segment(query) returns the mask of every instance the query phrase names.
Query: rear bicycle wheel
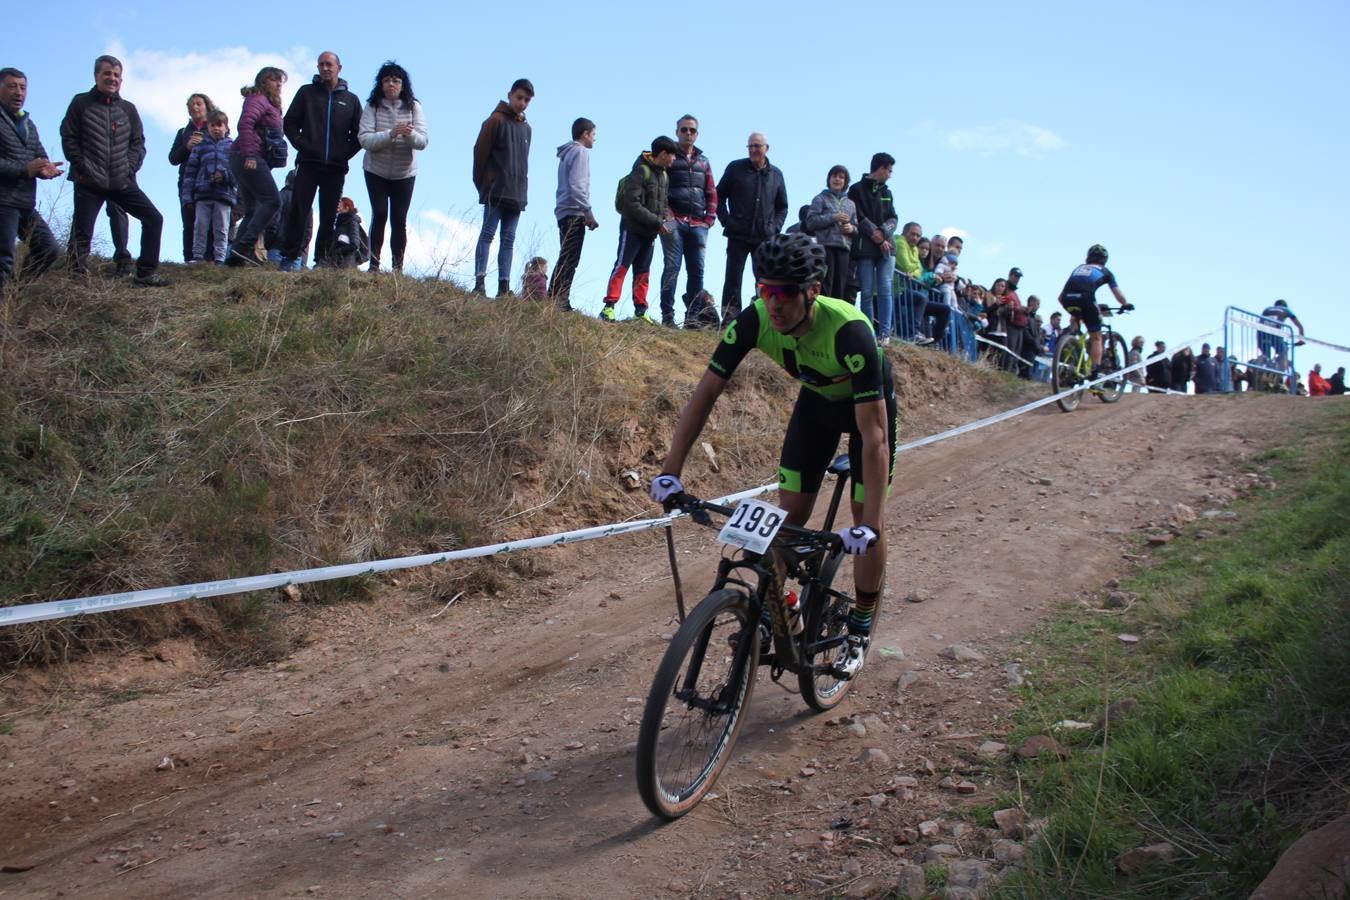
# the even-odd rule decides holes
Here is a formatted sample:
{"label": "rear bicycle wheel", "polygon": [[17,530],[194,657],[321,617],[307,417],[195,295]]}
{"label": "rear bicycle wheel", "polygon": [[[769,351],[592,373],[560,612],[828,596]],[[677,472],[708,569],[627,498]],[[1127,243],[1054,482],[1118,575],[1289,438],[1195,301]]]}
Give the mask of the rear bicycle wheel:
{"label": "rear bicycle wheel", "polygon": [[[1077,334],[1062,334],[1058,340],[1054,349],[1052,371],[1052,393],[1057,395],[1070,390],[1082,382],[1078,371],[1081,355]],[[1057,403],[1064,412],[1073,412],[1082,400],[1082,390],[1077,390],[1058,398]]]}
{"label": "rear bicycle wheel", "polygon": [[[1109,341],[1104,342],[1102,360],[1100,370],[1104,375],[1117,372],[1124,367],[1127,356],[1125,343],[1121,335],[1111,332]],[[1120,377],[1101,383],[1100,388],[1099,399],[1106,404],[1118,401],[1124,392],[1125,376]]]}
{"label": "rear bicycle wheel", "polygon": [[[834,665],[839,662],[846,649],[847,625],[853,602],[852,598],[828,593],[845,553],[837,550],[823,563],[818,581],[808,584],[801,599],[807,613],[802,641],[808,669],[798,672],[799,687],[803,698],[813,710],[826,711],[838,705],[844,698],[852,684],[851,680],[838,677],[833,671]],[[876,620],[874,612],[873,634]]]}
{"label": "rear bicycle wheel", "polygon": [[[750,597],[742,590],[722,589],[711,593],[693,610],[673,638],[657,670],[648,695],[639,732],[637,752],[637,782],[643,802],[654,815],[669,819],[680,817],[699,804],[727,762],[744,719],[743,714],[752,693],[759,652],[758,622],[750,619]],[[741,645],[746,656],[739,666],[736,661]]]}

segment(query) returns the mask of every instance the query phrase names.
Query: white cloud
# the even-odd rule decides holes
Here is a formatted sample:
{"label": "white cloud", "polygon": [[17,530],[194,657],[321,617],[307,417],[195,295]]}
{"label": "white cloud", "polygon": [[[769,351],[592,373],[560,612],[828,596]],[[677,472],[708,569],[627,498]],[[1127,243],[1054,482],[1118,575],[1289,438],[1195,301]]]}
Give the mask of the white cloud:
{"label": "white cloud", "polygon": [[964,229],[953,226],[945,226],[936,233],[949,239],[953,237],[958,237],[964,242],[968,237],[968,231]]}
{"label": "white cloud", "polygon": [[954,130],[945,133],[944,140],[949,148],[959,151],[969,151],[987,155],[1010,153],[1020,156],[1033,158],[1064,149],[1066,145],[1064,139],[1050,130],[1014,120],[1004,120],[998,123]]}
{"label": "white cloud", "polygon": [[109,52],[124,62],[123,96],[136,105],[147,127],[154,126],[172,133],[187,122],[186,101],[191,93],[204,93],[231,117],[232,129],[242,107],[241,87],[252,83],[258,71],[265,66],[276,66],[288,72],[289,80],[283,89],[283,108],[299,85],[307,82],[314,71],[314,54],[301,46],[282,51],[257,52],[241,46],[177,54],[153,49],[128,49],[116,41]]}

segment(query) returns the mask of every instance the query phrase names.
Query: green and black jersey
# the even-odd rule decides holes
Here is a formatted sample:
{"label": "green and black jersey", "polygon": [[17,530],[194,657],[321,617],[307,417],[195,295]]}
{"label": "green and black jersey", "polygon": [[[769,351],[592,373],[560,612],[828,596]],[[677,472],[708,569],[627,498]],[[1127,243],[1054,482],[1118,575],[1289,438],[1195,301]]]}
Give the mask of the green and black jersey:
{"label": "green and black jersey", "polygon": [[745,356],[757,347],[811,391],[832,402],[856,404],[883,398],[883,372],[882,357],[871,324],[863,313],[846,301],[822,296],[815,300],[812,327],[809,333],[799,339],[773,330],[762,299],[758,299],[739,314],[728,326],[710,361],[709,370],[728,380]]}

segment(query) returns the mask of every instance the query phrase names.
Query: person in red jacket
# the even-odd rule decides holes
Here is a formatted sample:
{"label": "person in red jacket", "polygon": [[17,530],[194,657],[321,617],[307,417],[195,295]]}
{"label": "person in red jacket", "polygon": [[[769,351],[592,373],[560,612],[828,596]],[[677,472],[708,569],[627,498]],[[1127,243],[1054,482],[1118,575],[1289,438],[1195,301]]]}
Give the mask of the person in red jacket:
{"label": "person in red jacket", "polygon": [[1308,388],[1310,396],[1327,396],[1330,391],[1330,383],[1321,375],[1321,364],[1316,364],[1308,377]]}

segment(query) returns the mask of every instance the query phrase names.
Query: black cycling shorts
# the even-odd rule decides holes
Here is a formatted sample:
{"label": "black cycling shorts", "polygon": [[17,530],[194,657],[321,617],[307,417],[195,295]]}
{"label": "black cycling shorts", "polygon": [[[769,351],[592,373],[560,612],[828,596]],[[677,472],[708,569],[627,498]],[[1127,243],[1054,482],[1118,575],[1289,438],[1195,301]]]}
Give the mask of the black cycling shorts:
{"label": "black cycling shorts", "polygon": [[1072,315],[1076,309],[1079,321],[1083,323],[1088,333],[1099,333],[1102,329],[1102,320],[1097,304],[1090,298],[1075,300],[1066,297],[1060,304]]}
{"label": "black cycling shorts", "polygon": [[[812,495],[818,492],[828,467],[833,460],[841,435],[848,434],[853,501],[861,503],[864,499],[862,440],[857,427],[854,403],[830,401],[804,386],[800,391],[786,432],[780,458],[779,489]],[[894,473],[898,412],[889,360],[883,357],[883,392],[886,409],[889,451],[888,488]]]}

